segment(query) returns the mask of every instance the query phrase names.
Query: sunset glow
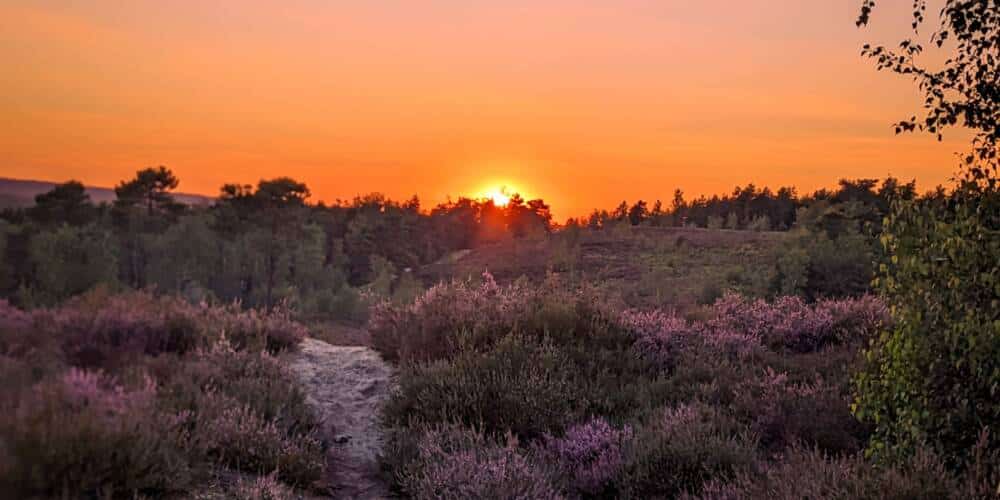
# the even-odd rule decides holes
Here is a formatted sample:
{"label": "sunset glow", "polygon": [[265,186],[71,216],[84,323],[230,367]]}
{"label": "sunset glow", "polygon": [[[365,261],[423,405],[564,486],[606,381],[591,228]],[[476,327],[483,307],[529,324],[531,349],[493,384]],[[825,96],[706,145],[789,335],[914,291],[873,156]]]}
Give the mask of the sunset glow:
{"label": "sunset glow", "polygon": [[495,205],[500,206],[506,206],[510,200],[510,196],[505,189],[501,188],[501,189],[492,190],[485,193],[484,194],[483,198],[488,199],[493,201]]}
{"label": "sunset glow", "polygon": [[928,136],[895,137],[891,124],[918,109],[921,95],[909,81],[876,72],[858,53],[863,42],[895,41],[906,33],[911,0],[884,0],[869,30],[856,29],[857,1],[752,0],[725,4],[682,1],[479,1],[430,0],[426,2],[198,1],[153,2],[14,0],[0,3],[0,53],[5,75],[0,85],[0,177],[63,181],[74,178],[96,186],[112,186],[145,166],[167,165],[181,178],[180,191],[215,195],[223,183],[250,183],[283,174],[308,183],[314,201],[331,201],[377,191],[399,200],[417,194],[425,207],[462,195],[496,177],[513,178],[550,203],[559,218],[583,215],[595,207],[613,207],[624,199],[668,200],[676,187],[689,197],[731,191],[735,184],[793,185],[803,191],[835,185],[839,177],[915,177],[923,189],[948,180],[967,138],[950,132],[941,143]]}

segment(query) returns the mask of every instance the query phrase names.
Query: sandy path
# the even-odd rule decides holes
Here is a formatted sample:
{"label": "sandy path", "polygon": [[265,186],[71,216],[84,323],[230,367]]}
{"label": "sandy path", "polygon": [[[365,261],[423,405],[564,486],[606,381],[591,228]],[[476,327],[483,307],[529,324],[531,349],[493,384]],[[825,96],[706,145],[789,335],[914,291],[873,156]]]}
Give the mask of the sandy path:
{"label": "sandy path", "polygon": [[319,340],[306,338],[290,361],[290,368],[300,381],[307,395],[308,400],[322,420],[325,437],[331,444],[329,455],[332,481],[335,487],[335,498],[370,499],[386,498],[390,495],[385,484],[378,478],[376,456],[381,448],[381,433],[378,423],[378,412],[390,389],[392,368],[371,348],[356,346],[334,346]]}

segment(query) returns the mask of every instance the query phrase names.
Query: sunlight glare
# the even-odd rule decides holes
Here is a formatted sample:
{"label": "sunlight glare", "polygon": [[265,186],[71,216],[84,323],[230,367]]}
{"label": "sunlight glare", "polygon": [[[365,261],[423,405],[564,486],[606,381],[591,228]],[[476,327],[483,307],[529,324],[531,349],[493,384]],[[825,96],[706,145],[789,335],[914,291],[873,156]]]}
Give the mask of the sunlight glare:
{"label": "sunlight glare", "polygon": [[496,206],[505,206],[510,202],[511,196],[516,192],[507,186],[501,186],[487,189],[483,191],[481,198],[485,200],[492,200]]}

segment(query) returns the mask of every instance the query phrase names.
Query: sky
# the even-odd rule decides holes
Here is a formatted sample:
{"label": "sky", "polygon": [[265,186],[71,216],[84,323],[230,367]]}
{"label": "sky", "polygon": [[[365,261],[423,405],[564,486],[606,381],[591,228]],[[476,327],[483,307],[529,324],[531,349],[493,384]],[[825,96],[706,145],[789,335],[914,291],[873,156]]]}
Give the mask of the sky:
{"label": "sky", "polygon": [[928,188],[948,181],[957,164],[954,152],[965,150],[969,135],[953,131],[942,142],[925,135],[894,136],[892,123],[918,113],[922,96],[911,81],[876,69],[859,55],[863,42],[895,42],[908,33],[910,0],[881,0],[868,30],[854,27],[861,0],[744,0],[737,2],[697,2],[686,0],[231,0],[2,0],[0,14],[0,177],[62,181],[75,178],[90,185],[111,186],[145,166],[166,165],[179,176],[183,192],[216,194],[220,185],[289,175],[310,185],[314,201],[331,201],[376,191],[402,200],[416,193],[427,207],[451,196],[478,195],[505,185],[530,197],[544,197],[558,217],[583,215],[594,207],[613,207],[624,199],[669,200],[675,187],[690,196],[728,192],[737,184],[794,185],[802,192],[835,185],[840,178],[897,176]]}

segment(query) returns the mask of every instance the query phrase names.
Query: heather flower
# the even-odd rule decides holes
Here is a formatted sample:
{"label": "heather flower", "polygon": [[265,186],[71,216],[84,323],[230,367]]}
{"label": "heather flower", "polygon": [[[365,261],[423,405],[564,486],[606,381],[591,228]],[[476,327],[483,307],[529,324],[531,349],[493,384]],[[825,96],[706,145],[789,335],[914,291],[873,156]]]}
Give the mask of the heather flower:
{"label": "heather flower", "polygon": [[292,500],[296,498],[292,491],[286,486],[280,483],[277,478],[277,472],[273,472],[267,475],[260,476],[253,480],[241,480],[235,493],[238,500]]}
{"label": "heather flower", "polygon": [[144,377],[144,383],[142,387],[133,391],[127,391],[112,380],[97,372],[90,372],[71,367],[61,378],[61,388],[63,401],[77,412],[88,408],[96,413],[111,416],[118,416],[137,408],[147,408],[155,402],[156,392],[156,383],[149,376]]}
{"label": "heather flower", "polygon": [[876,298],[867,296],[857,299],[846,299],[822,301],[815,305],[806,304],[801,298],[792,296],[781,297],[770,303],[761,299],[752,300],[730,293],[719,299],[713,306],[716,316],[707,325],[710,330],[731,330],[760,339],[769,346],[780,346],[799,352],[810,352],[818,350],[828,344],[866,336],[875,331],[887,318],[884,305]]}
{"label": "heather flower", "polygon": [[605,490],[620,474],[624,465],[623,444],[632,437],[631,427],[626,426],[621,429],[615,429],[602,418],[596,418],[586,423],[570,427],[563,437],[557,438],[550,436],[545,437],[541,453],[548,459],[556,463],[563,475],[567,477],[570,488],[581,494],[596,495]]}
{"label": "heather flower", "polygon": [[252,407],[210,389],[201,399],[198,413],[193,415],[190,424],[195,427],[194,435],[197,445],[206,455],[225,465],[250,472],[261,473],[271,470],[277,470],[281,478],[299,484],[308,484],[319,478],[324,466],[322,448],[319,438],[313,433],[289,433],[277,420],[264,418],[254,411]]}
{"label": "heather flower", "polygon": [[499,285],[489,273],[484,273],[482,283],[477,286],[470,281],[457,281],[437,284],[415,299],[412,304],[400,305],[383,302],[373,308],[368,327],[375,348],[389,360],[426,361],[449,358],[463,350],[485,350],[512,331],[537,336],[550,335],[592,335],[602,333],[607,325],[603,324],[606,308],[585,291],[570,291],[559,287],[558,283],[548,282],[540,286],[530,286],[519,281],[509,285]]}
{"label": "heather flower", "polygon": [[137,491],[165,492],[184,487],[189,479],[189,465],[184,455],[187,450],[186,436],[182,429],[185,415],[159,411],[154,403],[156,388],[150,381],[135,390],[127,390],[105,375],[73,369],[62,376],[40,382],[21,394],[18,400],[0,414],[0,460],[8,475],[0,476],[0,489],[20,497],[58,497],[69,491],[85,496],[130,496]]}
{"label": "heather flower", "polygon": [[27,329],[31,324],[33,320],[32,315],[17,308],[12,305],[5,299],[0,299],[0,331],[17,331]]}
{"label": "heather flower", "polygon": [[407,494],[419,499],[557,499],[563,497],[542,469],[531,463],[518,449],[516,439],[510,438],[503,444],[497,443],[474,431],[451,426],[428,431],[418,443],[418,460],[400,478],[400,483]]}
{"label": "heather flower", "polygon": [[641,358],[652,362],[664,369],[672,369],[684,353],[692,353],[700,351],[735,359],[743,359],[748,357],[759,349],[760,343],[756,336],[740,332],[728,327],[724,328],[698,322],[689,322],[676,316],[659,311],[644,312],[628,310],[620,314],[618,320],[621,327],[632,335],[634,342],[632,346],[633,351]]}

